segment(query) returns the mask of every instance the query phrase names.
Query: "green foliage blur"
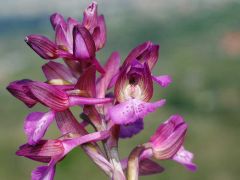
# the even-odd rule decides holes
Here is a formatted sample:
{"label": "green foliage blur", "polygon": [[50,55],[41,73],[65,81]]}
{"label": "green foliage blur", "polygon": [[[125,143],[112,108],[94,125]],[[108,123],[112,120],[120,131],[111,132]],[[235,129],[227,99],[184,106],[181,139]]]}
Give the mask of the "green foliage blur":
{"label": "green foliage blur", "polygon": [[[161,98],[167,98],[167,105],[145,118],[145,131],[131,139],[121,140],[119,145],[121,157],[127,157],[131,150],[138,144],[146,142],[159,124],[165,120],[172,114],[182,114],[189,125],[189,129],[185,142],[185,148],[195,153],[195,161],[198,166],[198,171],[194,173],[188,171],[180,165],[171,161],[160,162],[165,168],[165,173],[139,178],[144,180],[149,179],[208,180],[237,180],[240,176],[240,146],[239,142],[240,132],[240,12],[240,4],[236,1],[215,5],[210,5],[206,2],[191,6],[191,1],[183,1],[178,6],[170,5],[169,11],[163,12],[155,7],[148,5],[149,1],[139,1],[121,3],[105,1],[99,1],[99,11],[105,15],[108,29],[108,45],[97,55],[103,64],[112,51],[120,51],[122,62],[130,50],[140,43],[150,40],[160,45],[160,59],[154,70],[154,75],[169,74],[173,77],[173,83],[166,89],[155,87],[155,93],[154,100]],[[23,41],[24,37],[29,34],[42,34],[54,38],[48,17],[50,13],[40,13],[34,16],[0,16],[0,115],[1,119],[0,132],[0,180],[21,180],[30,179],[31,172],[39,163],[14,155],[17,148],[26,141],[22,127],[24,118],[31,111],[46,111],[46,107],[39,106],[29,109],[7,92],[5,88],[10,81],[27,78],[37,80],[44,81],[44,77],[41,71],[41,65],[47,63],[34,53]],[[76,149],[57,166],[55,180],[78,179],[106,179],[105,175],[96,168],[81,149]],[[50,138],[56,138],[60,135],[54,122],[45,137]],[[79,15],[73,17],[81,19],[84,7],[79,0],[78,5]],[[70,11],[62,13],[65,17],[73,16]],[[9,14],[14,12],[9,8]],[[28,11],[27,7],[21,11]]]}

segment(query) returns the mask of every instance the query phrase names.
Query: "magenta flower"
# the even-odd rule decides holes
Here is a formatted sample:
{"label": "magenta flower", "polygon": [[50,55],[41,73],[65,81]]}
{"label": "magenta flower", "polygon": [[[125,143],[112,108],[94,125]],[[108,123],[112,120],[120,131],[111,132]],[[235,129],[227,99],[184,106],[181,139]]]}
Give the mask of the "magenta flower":
{"label": "magenta flower", "polygon": [[[160,46],[149,41],[142,43],[132,50],[121,65],[119,52],[113,52],[107,60],[105,65],[101,65],[97,58],[99,50],[103,48],[106,42],[106,25],[103,15],[98,15],[96,2],[92,2],[84,11],[82,21],[78,21],[72,18],[65,19],[60,13],[51,14],[50,20],[55,34],[55,42],[42,35],[30,35],[26,37],[25,41],[39,56],[49,61],[42,66],[42,71],[46,78],[44,82],[25,79],[11,82],[7,87],[8,91],[15,97],[24,103],[27,107],[31,108],[37,104],[42,105],[48,109],[44,112],[32,112],[27,115],[24,122],[24,131],[28,142],[20,147],[16,154],[40,162],[47,163],[47,165],[38,167],[32,171],[32,180],[53,180],[57,163],[63,160],[66,155],[73,149],[78,147],[83,149],[90,159],[111,179],[116,180],[137,179],[142,175],[149,175],[163,172],[164,168],[153,160],[172,160],[181,164],[191,171],[195,171],[197,166],[192,162],[193,154],[185,149],[183,145],[188,126],[181,116],[173,115],[165,122],[160,125],[149,141],[134,148],[127,159],[120,160],[118,141],[122,138],[131,138],[144,130],[144,118],[164,105],[167,100],[163,99],[155,101],[151,100],[154,94],[153,81],[165,88],[172,82],[172,78],[168,75],[153,76],[152,71],[158,60]],[[43,137],[54,120],[60,133],[61,137],[44,140]],[[72,112],[72,107],[81,108],[80,114],[76,117]],[[95,131],[91,133],[87,132],[90,126]],[[61,58],[62,62],[52,61]],[[100,140],[103,146],[99,145]]]}
{"label": "magenta flower", "polygon": [[184,121],[182,117],[178,115],[173,115],[165,122],[159,126],[157,130],[150,139],[149,143],[151,144],[153,155],[156,159],[160,159],[160,160],[164,159],[168,159],[172,157],[177,153],[181,146],[182,146],[187,129],[187,125]]}
{"label": "magenta flower", "polygon": [[[92,64],[96,64],[97,65],[96,69],[103,74],[104,70],[99,63],[96,58],[96,51],[104,47],[106,40],[106,28],[105,21],[103,16],[97,14],[97,5],[94,1],[84,12],[83,22],[79,22],[72,18],[68,18],[66,23],[63,16],[55,12],[50,18],[51,23],[55,32],[55,42],[51,41],[47,37],[40,35],[30,35],[25,38],[26,43],[41,57],[44,59],[51,60],[59,58],[63,58],[68,62],[67,64],[71,64],[74,66],[87,67]],[[76,63],[78,60],[80,64]],[[68,65],[72,68],[74,68],[70,65]]]}
{"label": "magenta flower", "polygon": [[95,142],[99,140],[103,140],[107,138],[109,136],[109,132],[107,131],[103,131],[101,132],[97,132],[83,136],[72,138],[70,134],[65,137],[61,137],[60,139],[54,140],[43,140],[34,146],[27,144],[20,146],[20,149],[15,153],[19,156],[24,156],[31,159],[42,162],[48,162],[48,166],[40,166],[35,169],[32,173],[32,180],[50,179],[50,180],[54,178],[56,164],[60,161],[74,148],[82,144],[89,142]]}

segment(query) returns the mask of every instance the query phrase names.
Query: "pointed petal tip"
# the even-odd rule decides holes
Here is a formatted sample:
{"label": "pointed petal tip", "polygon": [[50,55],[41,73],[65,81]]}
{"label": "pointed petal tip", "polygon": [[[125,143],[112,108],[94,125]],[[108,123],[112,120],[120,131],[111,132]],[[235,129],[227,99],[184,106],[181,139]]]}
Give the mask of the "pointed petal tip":
{"label": "pointed petal tip", "polygon": [[25,39],[25,41],[38,55],[44,59],[55,59],[59,57],[58,53],[57,55],[57,49],[58,51],[57,45],[46,37],[41,35],[37,35],[31,34],[33,35],[28,35]]}
{"label": "pointed petal tip", "polygon": [[169,83],[170,85],[173,81],[171,76],[169,75],[161,75],[159,76],[152,76],[152,79],[162,87],[165,88],[169,86]]}

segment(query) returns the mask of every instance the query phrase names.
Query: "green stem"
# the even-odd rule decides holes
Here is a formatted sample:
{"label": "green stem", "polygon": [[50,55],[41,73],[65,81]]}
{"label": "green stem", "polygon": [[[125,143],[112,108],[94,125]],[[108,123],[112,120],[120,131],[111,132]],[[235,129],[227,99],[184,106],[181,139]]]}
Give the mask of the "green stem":
{"label": "green stem", "polygon": [[134,148],[130,154],[128,158],[127,175],[127,180],[138,180],[139,174],[139,168],[140,156],[144,150],[148,149],[149,148],[150,148],[148,144],[144,144],[140,145]]}

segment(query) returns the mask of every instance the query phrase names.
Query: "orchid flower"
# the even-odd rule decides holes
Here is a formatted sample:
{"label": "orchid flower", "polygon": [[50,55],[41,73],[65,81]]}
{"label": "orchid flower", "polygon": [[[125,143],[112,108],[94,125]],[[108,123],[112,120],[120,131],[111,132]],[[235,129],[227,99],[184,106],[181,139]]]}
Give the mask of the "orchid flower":
{"label": "orchid flower", "polygon": [[[126,166],[136,166],[138,168],[130,169],[128,167],[129,174],[133,174],[140,173],[141,162],[148,160],[153,157],[158,160],[164,160],[171,159],[183,165],[188,169],[192,171],[196,171],[196,165],[192,161],[193,157],[192,153],[184,149],[183,144],[184,139],[187,129],[187,125],[183,119],[180,115],[173,115],[166,121],[160,125],[156,131],[151,137],[148,143],[146,143],[141,146],[135,148],[130,155],[128,161],[128,165],[126,160],[122,160],[122,166],[125,170]],[[159,173],[163,172],[159,167],[159,171],[155,171],[150,174]],[[148,170],[151,171],[152,167],[150,166]],[[157,168],[157,165],[151,165],[154,166]],[[156,163],[151,163],[154,164]]]}
{"label": "orchid flower", "polygon": [[42,162],[48,162],[48,166],[41,166],[36,168],[32,173],[32,180],[36,180],[47,179],[52,180],[54,176],[55,172],[55,168],[56,164],[64,158],[71,150],[80,145],[89,142],[94,142],[100,140],[106,139],[108,137],[109,133],[108,131],[104,131],[100,132],[97,132],[83,136],[72,138],[71,137],[72,135],[71,134],[56,140],[43,140],[34,146],[27,144],[20,146],[20,149],[15,153],[20,156],[24,156],[31,159]]}
{"label": "orchid flower", "polygon": [[[135,134],[139,133],[143,129],[140,125],[139,119],[143,119],[146,115],[154,111],[165,104],[165,100],[160,100],[156,102],[152,103],[147,102],[152,98],[153,92],[153,84],[150,70],[147,61],[143,64],[136,60],[132,60],[131,63],[122,68],[115,85],[115,89],[114,90],[116,98],[119,103],[108,110],[109,116],[111,120],[116,124],[120,124],[121,126],[121,137],[130,137]],[[126,135],[122,134],[124,131]]]}
{"label": "orchid flower", "polygon": [[[173,115],[166,121],[160,124],[157,130],[146,143],[139,145],[132,150],[128,157],[120,161],[119,150],[119,138],[132,138],[144,130],[145,117],[165,104],[166,99],[152,100],[154,93],[153,81],[165,88],[173,81],[169,75],[154,76],[152,71],[158,61],[160,46],[149,41],[144,42],[132,49],[121,66],[120,54],[116,51],[111,53],[104,66],[98,59],[98,53],[104,46],[106,42],[106,26],[104,16],[98,14],[97,2],[93,2],[84,10],[82,22],[70,17],[66,20],[61,14],[55,13],[50,16],[50,21],[55,34],[54,41],[42,35],[28,35],[24,40],[41,58],[49,60],[41,67],[46,80],[42,82],[37,80],[24,79],[11,82],[7,87],[8,92],[21,101],[30,109],[38,103],[48,109],[43,112],[31,112],[26,116],[23,128],[28,142],[18,148],[17,155],[48,164],[38,167],[32,171],[32,180],[53,180],[57,164],[76,147],[82,148],[91,160],[112,180],[137,180],[139,176],[144,176],[161,173],[165,170],[156,160],[171,160],[179,163],[191,171],[195,171],[197,167],[193,160],[194,154],[185,149],[183,144],[187,130],[187,124],[180,115]],[[55,120],[60,134],[60,138],[43,139],[46,133]],[[77,117],[72,111],[72,106],[82,110]],[[88,133],[89,125],[94,132]],[[52,61],[61,58],[62,62]],[[98,144],[100,140],[102,145]]]}

